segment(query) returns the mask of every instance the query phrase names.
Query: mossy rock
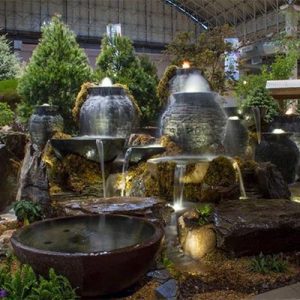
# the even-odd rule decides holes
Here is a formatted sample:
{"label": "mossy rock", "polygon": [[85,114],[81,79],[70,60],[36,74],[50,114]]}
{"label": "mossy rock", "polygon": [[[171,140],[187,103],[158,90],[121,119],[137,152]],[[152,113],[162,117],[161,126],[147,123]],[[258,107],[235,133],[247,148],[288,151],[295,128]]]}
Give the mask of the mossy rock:
{"label": "mossy rock", "polygon": [[100,190],[102,181],[101,174],[98,164],[95,162],[90,161],[78,155],[72,154],[67,155],[60,159],[56,157],[54,150],[51,145],[48,144],[46,148],[42,159],[46,164],[47,168],[47,172],[49,180],[50,189],[50,193],[59,193],[62,191],[71,191],[77,193],[81,193],[88,189]]}
{"label": "mossy rock", "polygon": [[213,187],[214,186],[220,186],[224,187],[229,186],[235,184],[236,180],[236,172],[233,166],[233,164],[231,160],[223,156],[220,156],[211,161],[209,165],[206,175],[204,176],[203,183]]}

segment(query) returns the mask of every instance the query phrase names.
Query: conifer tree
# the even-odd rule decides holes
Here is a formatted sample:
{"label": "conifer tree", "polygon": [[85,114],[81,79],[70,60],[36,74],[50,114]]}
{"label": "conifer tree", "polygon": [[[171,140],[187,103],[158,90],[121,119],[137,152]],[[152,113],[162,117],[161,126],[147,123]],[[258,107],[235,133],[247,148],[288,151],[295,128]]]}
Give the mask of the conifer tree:
{"label": "conifer tree", "polygon": [[19,71],[19,63],[17,58],[10,48],[9,42],[4,35],[0,35],[0,80],[12,79],[15,78]]}
{"label": "conifer tree", "polygon": [[135,53],[131,40],[127,37],[123,36],[115,36],[111,38],[106,36],[102,39],[101,46],[101,51],[96,61],[97,67],[96,73],[99,80],[103,79],[105,77],[111,78],[114,83],[118,83],[126,85],[134,97],[142,113],[141,122],[143,125],[147,124],[151,121],[157,120],[160,107],[158,99],[156,95],[156,86],[158,83],[158,79],[155,66],[150,61],[148,57],[144,56],[139,58]]}
{"label": "conifer tree", "polygon": [[24,100],[23,105],[23,111],[29,112],[28,106],[31,108],[36,105],[46,103],[58,106],[60,114],[64,117],[66,127],[70,130],[72,123],[71,111],[77,94],[80,88],[81,84],[91,79],[91,71],[86,54],[80,47],[76,41],[76,36],[61,20],[59,16],[54,16],[50,22],[42,27],[42,36],[37,47],[34,51],[30,60],[19,82],[18,91]]}

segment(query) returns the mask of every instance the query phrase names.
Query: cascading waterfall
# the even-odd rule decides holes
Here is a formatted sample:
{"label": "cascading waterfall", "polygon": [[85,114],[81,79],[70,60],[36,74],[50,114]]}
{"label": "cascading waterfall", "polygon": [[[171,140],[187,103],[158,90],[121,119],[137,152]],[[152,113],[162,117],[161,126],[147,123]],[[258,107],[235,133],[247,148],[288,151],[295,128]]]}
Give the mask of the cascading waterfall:
{"label": "cascading waterfall", "polygon": [[128,171],[128,170],[130,159],[132,152],[132,147],[128,148],[125,154],[124,160],[122,168],[122,186],[121,195],[122,197],[126,196],[126,182]]}
{"label": "cascading waterfall", "polygon": [[186,170],[186,164],[179,164],[179,163],[175,166],[174,177],[174,181],[173,200],[173,207],[175,211],[179,210],[183,208],[183,202],[184,184],[183,177],[184,177]]}
{"label": "cascading waterfall", "polygon": [[96,139],[96,144],[98,152],[100,164],[102,178],[103,192],[103,196],[105,199],[106,195],[106,188],[105,173],[104,156],[104,152],[103,141],[100,139]]}

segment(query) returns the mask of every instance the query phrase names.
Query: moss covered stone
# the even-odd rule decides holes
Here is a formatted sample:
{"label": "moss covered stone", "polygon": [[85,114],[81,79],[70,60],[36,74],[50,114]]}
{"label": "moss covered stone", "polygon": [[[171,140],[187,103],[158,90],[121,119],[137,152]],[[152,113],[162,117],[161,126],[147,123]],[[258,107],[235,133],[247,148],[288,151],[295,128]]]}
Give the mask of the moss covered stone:
{"label": "moss covered stone", "polygon": [[220,156],[211,161],[208,168],[206,175],[204,177],[203,182],[208,185],[211,186],[222,186],[224,187],[229,186],[235,184],[236,180],[236,173],[231,160],[223,156]]}

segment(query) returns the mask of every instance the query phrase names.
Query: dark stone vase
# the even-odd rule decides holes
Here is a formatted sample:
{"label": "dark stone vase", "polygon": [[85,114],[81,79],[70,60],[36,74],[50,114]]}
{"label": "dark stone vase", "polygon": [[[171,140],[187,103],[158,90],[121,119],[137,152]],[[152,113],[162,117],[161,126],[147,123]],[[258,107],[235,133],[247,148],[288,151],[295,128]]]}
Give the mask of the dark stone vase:
{"label": "dark stone vase", "polygon": [[291,133],[273,134],[275,133],[262,133],[262,140],[260,144],[258,144],[255,150],[255,160],[259,162],[265,162],[269,161],[277,166],[282,175],[284,179],[287,183],[293,183],[295,180],[299,159],[299,151],[295,143],[290,139]]}
{"label": "dark stone vase", "polygon": [[119,87],[92,87],[88,89],[88,97],[86,101],[83,105],[80,112],[80,135],[109,136],[126,138],[132,133],[137,123],[137,115],[136,110],[131,100],[127,96],[123,88]]}
{"label": "dark stone vase", "polygon": [[235,119],[236,118],[229,118],[227,122],[226,130],[225,134],[224,143],[225,153],[230,156],[239,156],[244,155],[247,147],[248,141],[248,131],[239,118]]}
{"label": "dark stone vase", "polygon": [[198,92],[192,93],[185,92],[181,93],[176,93],[172,95],[173,100],[167,108],[162,117],[161,123],[162,129],[162,134],[170,136],[177,144],[181,146],[184,152],[196,154],[213,153],[222,146],[225,131],[226,117],[220,106],[216,100],[216,94],[211,92]]}
{"label": "dark stone vase", "polygon": [[29,121],[29,130],[31,138],[33,144],[36,144],[40,148],[42,148],[52,136],[55,132],[59,131],[63,131],[63,119],[59,113],[56,106],[43,105],[37,106],[35,111],[32,115]]}

